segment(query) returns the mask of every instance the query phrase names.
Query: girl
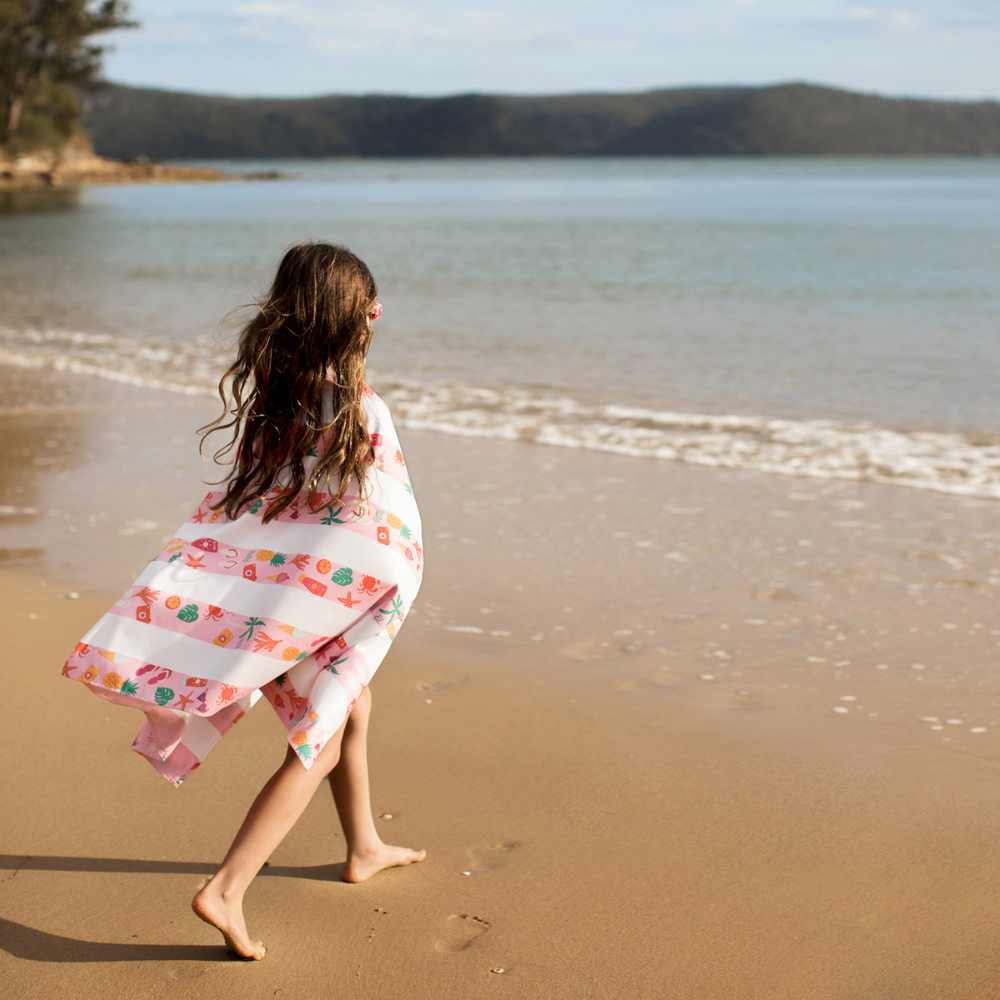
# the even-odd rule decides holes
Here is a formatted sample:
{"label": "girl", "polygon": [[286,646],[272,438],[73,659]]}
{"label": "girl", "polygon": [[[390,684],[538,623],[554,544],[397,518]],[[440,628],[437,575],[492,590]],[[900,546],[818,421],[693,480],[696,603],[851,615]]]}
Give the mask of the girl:
{"label": "girl", "polygon": [[348,845],[343,880],[357,883],[385,868],[423,860],[424,852],[382,844],[370,810],[366,747],[371,677],[390,646],[419,587],[422,569],[419,516],[388,409],[363,381],[373,322],[381,313],[376,285],[366,265],[343,246],[309,242],[292,248],[280,263],[273,285],[239,338],[237,357],[219,384],[224,413],[201,432],[231,431],[231,439],[214,457],[228,455],[233,469],[219,491],[211,491],[135,583],[82,640],[62,671],[107,700],[142,709],[147,719],[133,746],[169,781],[178,786],[258,697],[266,697],[289,732],[285,760],[258,795],[218,871],[198,892],[191,905],[198,916],[221,931],[229,947],[243,958],[261,959],[265,946],[249,938],[242,911],[243,894],[258,871],[294,824],[324,777],[328,777]]}

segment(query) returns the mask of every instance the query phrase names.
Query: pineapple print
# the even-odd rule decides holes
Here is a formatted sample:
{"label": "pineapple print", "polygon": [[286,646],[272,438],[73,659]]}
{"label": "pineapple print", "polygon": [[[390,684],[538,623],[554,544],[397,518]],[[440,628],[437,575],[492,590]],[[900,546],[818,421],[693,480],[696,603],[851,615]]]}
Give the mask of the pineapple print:
{"label": "pineapple print", "polygon": [[394,514],[388,512],[386,519],[389,526],[397,530],[403,527],[403,521]]}

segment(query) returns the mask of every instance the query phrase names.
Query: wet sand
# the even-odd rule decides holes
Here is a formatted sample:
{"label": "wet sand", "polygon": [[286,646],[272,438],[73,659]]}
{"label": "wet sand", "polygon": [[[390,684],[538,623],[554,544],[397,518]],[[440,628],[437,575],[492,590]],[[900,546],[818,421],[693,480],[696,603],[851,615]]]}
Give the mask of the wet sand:
{"label": "wet sand", "polygon": [[13,995],[190,996],[237,990],[249,996],[643,998],[983,998],[996,996],[1000,718],[995,590],[1000,584],[1000,539],[995,504],[887,487],[732,472],[501,442],[402,431],[424,518],[428,573],[415,613],[373,683],[372,761],[374,805],[385,840],[428,848],[428,861],[351,887],[337,881],[344,846],[330,797],[320,794],[247,896],[249,929],[270,947],[263,964],[236,963],[186,906],[198,882],[215,867],[256,790],[284,754],[279,722],[259,705],[179,791],[128,749],[142,716],[105,705],[58,675],[64,656],[203,493],[191,430],[213,414],[215,404],[38,372],[4,373],[0,416],[0,597],[9,623],[2,673],[14,698],[0,747],[7,777],[0,866],[0,976]]}

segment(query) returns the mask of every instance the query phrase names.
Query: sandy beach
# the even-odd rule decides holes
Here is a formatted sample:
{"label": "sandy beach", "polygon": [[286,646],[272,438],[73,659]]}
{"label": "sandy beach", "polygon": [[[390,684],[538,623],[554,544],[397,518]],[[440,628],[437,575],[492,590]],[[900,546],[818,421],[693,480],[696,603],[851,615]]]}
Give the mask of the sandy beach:
{"label": "sandy beach", "polygon": [[384,839],[428,849],[427,862],[352,886],[338,881],[344,846],[330,796],[320,793],[247,895],[248,925],[270,948],[262,964],[236,962],[187,907],[197,883],[217,865],[254,793],[284,754],[281,726],[264,704],[252,711],[179,791],[128,749],[142,716],[104,704],[59,675],[65,656],[204,494],[194,429],[216,414],[213,402],[44,371],[2,369],[0,394],[0,596],[9,626],[0,670],[15,699],[0,745],[7,790],[1,819],[0,979],[8,996],[199,997],[209,993],[255,997],[574,998],[964,1000],[997,995],[1000,706],[995,679],[1000,633],[993,611],[1000,576],[996,502],[892,487],[720,469],[401,429],[425,525],[427,574],[411,620],[373,682],[372,765],[374,807]]}

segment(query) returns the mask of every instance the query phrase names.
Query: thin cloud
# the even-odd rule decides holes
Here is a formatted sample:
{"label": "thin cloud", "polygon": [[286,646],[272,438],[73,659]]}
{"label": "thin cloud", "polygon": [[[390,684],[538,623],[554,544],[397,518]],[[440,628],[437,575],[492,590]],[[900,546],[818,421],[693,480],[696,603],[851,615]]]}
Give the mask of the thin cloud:
{"label": "thin cloud", "polygon": [[241,93],[289,95],[332,92],[452,93],[477,90],[523,93],[643,89],[724,82],[758,83],[797,78],[883,93],[978,97],[1000,95],[1000,67],[995,54],[1000,35],[1000,3],[992,0],[673,0],[398,0],[133,0],[140,31],[115,33],[116,50],[107,58],[108,75],[123,82]]}
{"label": "thin cloud", "polygon": [[634,43],[624,40],[588,36],[563,21],[525,16],[524,12],[496,6],[417,6],[411,3],[380,0],[342,4],[333,9],[315,4],[263,1],[238,5],[233,12],[239,20],[239,32],[260,41],[288,42],[295,39],[311,49],[329,52],[375,50],[381,48],[410,49],[425,43],[481,47],[617,49],[629,47]]}

